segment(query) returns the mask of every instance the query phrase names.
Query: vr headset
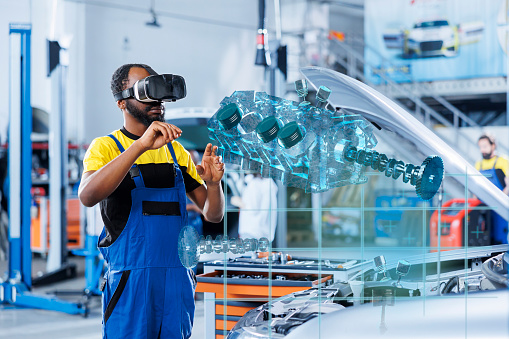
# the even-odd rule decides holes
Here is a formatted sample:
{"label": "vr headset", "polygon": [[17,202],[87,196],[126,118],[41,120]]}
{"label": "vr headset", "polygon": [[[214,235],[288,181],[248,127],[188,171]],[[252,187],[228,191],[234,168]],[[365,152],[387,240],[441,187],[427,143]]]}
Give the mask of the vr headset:
{"label": "vr headset", "polygon": [[169,74],[162,74],[158,75],[151,75],[134,83],[133,87],[124,90],[113,95],[116,101],[129,98],[134,98],[141,102],[162,102],[160,101],[168,102],[175,101],[184,98],[186,95],[186,87],[184,78],[182,76]]}

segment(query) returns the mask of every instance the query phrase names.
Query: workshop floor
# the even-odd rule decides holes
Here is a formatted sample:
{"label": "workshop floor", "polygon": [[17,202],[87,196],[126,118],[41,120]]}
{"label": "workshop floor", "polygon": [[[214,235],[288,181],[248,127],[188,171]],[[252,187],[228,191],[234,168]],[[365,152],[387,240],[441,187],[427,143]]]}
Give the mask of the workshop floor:
{"label": "workshop floor", "polygon": [[[33,309],[19,308],[4,304],[0,306],[0,338],[33,339],[61,339],[65,338],[80,339],[101,339],[101,302],[100,297],[93,297],[90,302],[90,312],[87,318],[77,315],[70,315],[59,312]],[[69,261],[75,263],[77,267],[77,278],[42,287],[32,289],[34,293],[39,294],[53,293],[55,291],[81,290],[85,286],[83,257],[71,257]],[[191,339],[199,339],[204,338],[204,322],[203,301],[199,300],[196,303],[195,323]],[[34,258],[32,267],[34,275],[45,270],[45,260],[38,258]],[[71,301],[79,301],[81,295],[59,296],[60,298]],[[0,277],[7,269],[7,262],[0,260]]]}
{"label": "workshop floor", "polygon": [[[39,339],[59,339],[63,338],[82,339],[101,338],[101,304],[100,297],[93,297],[90,303],[90,315],[86,318],[80,316],[51,311],[18,308],[8,305],[0,305],[0,338]],[[287,252],[295,257],[300,256],[311,258],[323,257],[332,259],[337,258],[361,259],[372,258],[378,255],[384,254],[387,261],[399,259],[414,255],[424,255],[427,250],[420,248],[365,248],[361,250],[355,247],[340,247],[324,249],[320,255],[316,249],[300,249],[294,252]],[[75,263],[77,267],[77,278],[47,286],[32,289],[34,293],[43,294],[50,292],[68,290],[81,290],[85,287],[84,270],[84,259],[80,257],[70,257],[69,261]],[[204,323],[204,313],[203,296],[198,294],[192,339],[203,339],[205,334]],[[46,260],[36,256],[32,262],[32,268],[33,276],[37,276],[41,272],[45,271]],[[7,261],[0,261],[0,278],[7,270]],[[80,295],[68,296],[58,296],[64,300],[79,301]]]}

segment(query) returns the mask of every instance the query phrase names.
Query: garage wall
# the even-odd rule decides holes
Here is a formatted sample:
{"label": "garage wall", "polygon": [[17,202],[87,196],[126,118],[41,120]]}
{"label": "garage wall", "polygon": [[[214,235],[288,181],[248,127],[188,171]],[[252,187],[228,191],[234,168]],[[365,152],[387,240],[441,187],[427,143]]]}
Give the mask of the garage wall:
{"label": "garage wall", "polygon": [[[1,0],[3,13],[0,17],[0,70],[5,75],[0,87],[1,93],[8,93],[8,22],[32,22],[32,105],[49,113],[51,109],[51,81],[46,76],[47,59],[46,39],[71,40],[68,50],[69,60],[67,84],[66,119],[68,138],[74,143],[88,143],[95,137],[103,135],[122,126],[122,116],[110,94],[110,77],[117,67],[125,63],[138,62],[150,64],[157,72],[175,73],[185,76],[188,87],[188,95],[186,99],[167,105],[167,109],[189,107],[206,107],[217,108],[222,99],[237,90],[266,90],[264,67],[254,65],[258,19],[258,0],[223,0],[155,1],[155,8],[161,28],[156,28],[145,25],[151,20],[149,0],[25,0],[13,1]],[[329,21],[327,6],[319,3],[309,3],[304,0],[281,0],[283,43],[288,45],[289,83],[301,77],[297,66],[308,64],[306,59],[313,59],[303,51],[314,52],[312,44],[303,45],[301,40],[304,32],[326,31]],[[8,118],[8,98],[0,102],[0,139],[5,140]],[[269,31],[269,39],[275,39],[274,2],[269,0],[266,9],[267,17],[266,26]]]}
{"label": "garage wall", "polygon": [[159,73],[175,73],[185,77],[188,90],[187,98],[175,103],[166,104],[167,109],[183,107],[217,107],[223,98],[232,94],[236,90],[263,89],[264,79],[263,67],[254,66],[258,2],[245,0],[221,0],[212,2],[204,0],[156,2],[156,10],[161,28],[148,27],[145,23],[151,19],[148,9],[144,12],[138,12],[132,9],[141,7],[144,2],[138,1],[123,1],[118,8],[90,5],[85,6],[86,28],[85,42],[84,79],[85,87],[84,118],[84,139],[87,143],[95,137],[106,134],[113,130],[122,126],[122,116],[111,95],[110,88],[111,75],[117,67],[125,63],[138,62],[149,64]]}
{"label": "garage wall", "polygon": [[32,56],[31,64],[32,74],[31,90],[32,94],[32,105],[47,110],[50,106],[51,102],[48,93],[45,89],[49,87],[49,81],[46,77],[45,42],[48,33],[47,31],[49,18],[48,17],[46,2],[42,1],[33,3],[34,7],[40,15],[33,17],[30,8],[30,0],[10,1],[5,0],[0,2],[2,10],[0,17],[0,74],[2,74],[0,82],[0,93],[3,93],[0,102],[0,142],[6,142],[7,134],[9,111],[9,57],[10,53],[9,44],[9,23],[28,23],[32,22],[32,44],[31,48]]}
{"label": "garage wall", "polygon": [[[68,134],[71,140],[77,142],[81,127],[81,118],[83,110],[83,82],[78,79],[83,79],[83,48],[84,22],[83,11],[84,5],[65,1],[43,0],[32,1],[28,0],[12,1],[4,0],[0,2],[2,6],[2,13],[0,17],[0,71],[3,77],[0,83],[0,92],[9,94],[9,23],[32,23],[31,42],[31,101],[32,107],[41,109],[48,113],[51,113],[51,80],[47,76],[47,52],[46,39],[61,41],[66,36],[70,42],[69,49],[69,65],[68,69],[69,77],[67,84],[67,113],[69,117],[66,120]],[[9,102],[7,94],[0,101],[0,142],[6,142],[9,114]]]}
{"label": "garage wall", "polygon": [[[150,1],[118,0],[91,1],[67,0],[2,1],[2,14],[0,18],[0,70],[5,78],[0,83],[0,91],[8,94],[8,66],[9,54],[8,23],[13,22],[32,22],[32,106],[51,112],[51,82],[46,76],[46,39],[51,37],[60,41],[65,36],[72,37],[68,50],[70,62],[68,70],[67,95],[67,122],[69,139],[75,142],[90,142],[94,137],[106,134],[123,125],[122,116],[111,96],[109,85],[111,75],[116,68],[124,63],[137,62],[150,64],[157,72],[175,73],[185,76],[188,87],[187,99],[168,105],[167,109],[179,107],[217,107],[222,98],[232,94],[234,90],[264,90],[264,68],[254,65],[258,19],[258,2],[249,0],[219,0],[212,2],[206,0],[174,1],[156,1],[156,10],[161,28],[148,27],[145,23],[152,20],[149,11]],[[0,139],[5,141],[8,121],[8,101],[5,97],[0,103]],[[268,5],[267,12],[267,27],[273,26],[273,8]]]}

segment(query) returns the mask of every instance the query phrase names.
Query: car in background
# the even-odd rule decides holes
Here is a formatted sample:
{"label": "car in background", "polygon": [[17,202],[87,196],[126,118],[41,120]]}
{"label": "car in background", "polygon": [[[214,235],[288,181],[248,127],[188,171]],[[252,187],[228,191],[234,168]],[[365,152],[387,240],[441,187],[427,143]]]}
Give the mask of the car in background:
{"label": "car in background", "polygon": [[434,56],[444,56],[448,57],[455,56],[458,52],[459,41],[456,27],[451,25],[447,20],[434,20],[432,21],[423,21],[415,24],[411,30],[407,33],[404,50],[404,53],[409,56],[417,56],[421,57]]}
{"label": "car in background", "polygon": [[484,23],[479,21],[475,22],[470,22],[454,25],[445,19],[438,19],[416,22],[411,29],[386,29],[383,35],[384,44],[387,49],[398,49],[402,51],[402,57],[407,58],[414,58],[440,56],[451,57],[458,55],[460,45],[472,44],[477,42],[482,38],[484,31]]}

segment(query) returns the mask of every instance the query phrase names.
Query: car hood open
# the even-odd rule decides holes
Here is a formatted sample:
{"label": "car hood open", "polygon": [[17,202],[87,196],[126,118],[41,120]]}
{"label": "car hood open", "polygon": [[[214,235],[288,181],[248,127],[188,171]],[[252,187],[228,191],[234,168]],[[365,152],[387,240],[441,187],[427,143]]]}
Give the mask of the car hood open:
{"label": "car hood open", "polygon": [[443,160],[446,174],[452,175],[454,179],[464,186],[466,181],[468,190],[501,215],[505,220],[509,220],[509,197],[505,194],[486,178],[444,141],[409,113],[390,99],[368,86],[352,78],[332,70],[318,67],[305,67],[300,71],[317,90],[321,86],[326,86],[332,91],[328,100],[333,106],[351,110],[383,128],[393,132],[412,143],[423,153],[429,155],[439,155]]}

